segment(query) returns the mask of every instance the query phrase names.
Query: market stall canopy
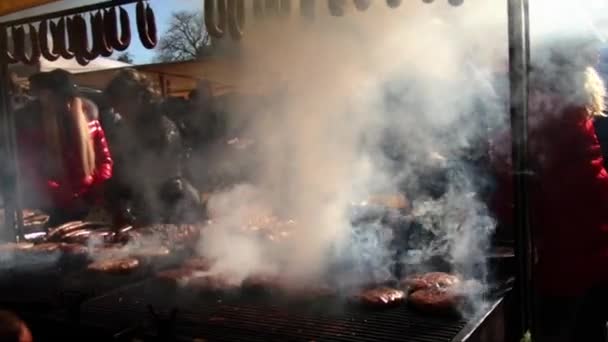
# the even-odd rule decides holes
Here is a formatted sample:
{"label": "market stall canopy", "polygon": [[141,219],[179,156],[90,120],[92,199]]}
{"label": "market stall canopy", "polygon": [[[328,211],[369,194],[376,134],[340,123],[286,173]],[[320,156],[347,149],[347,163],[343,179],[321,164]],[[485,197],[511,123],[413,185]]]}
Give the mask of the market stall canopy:
{"label": "market stall canopy", "polygon": [[96,71],[127,67],[132,66],[129,64],[109,58],[99,57],[90,61],[88,65],[84,66],[78,64],[75,60],[71,59],[70,60],[62,58],[52,62],[42,57],[39,62],[39,71],[50,71],[56,69],[63,69],[75,74],[78,73],[92,72]]}
{"label": "market stall canopy", "polygon": [[6,15],[26,9],[46,4],[53,2],[57,2],[59,0],[2,0],[0,3],[0,16]]}
{"label": "market stall canopy", "polygon": [[[214,95],[220,95],[229,92],[236,92],[257,95],[267,94],[272,92],[277,88],[278,84],[262,79],[254,77],[247,77],[247,73],[243,71],[244,65],[226,58],[224,59],[209,58],[200,60],[184,62],[165,63],[135,66],[137,70],[144,73],[163,90],[166,95],[177,96],[186,96],[190,90],[195,89],[197,81],[204,80],[212,83]],[[81,73],[75,76],[77,83],[83,86],[98,89],[104,89],[107,84],[116,74],[116,70],[106,70]]]}

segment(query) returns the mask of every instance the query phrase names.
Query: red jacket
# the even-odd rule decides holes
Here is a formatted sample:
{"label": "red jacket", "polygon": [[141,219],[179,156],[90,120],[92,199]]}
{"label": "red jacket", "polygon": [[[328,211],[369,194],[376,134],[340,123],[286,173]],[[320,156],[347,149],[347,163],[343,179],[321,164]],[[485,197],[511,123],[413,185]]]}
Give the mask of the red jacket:
{"label": "red jacket", "polygon": [[[579,295],[598,283],[608,281],[608,174],[605,169],[599,143],[596,136],[592,120],[584,108],[567,108],[559,115],[546,115],[541,120],[531,112],[530,118],[529,141],[530,162],[534,175],[530,183],[530,224],[534,234],[538,257],[534,273],[540,290],[546,295]],[[499,188],[494,199],[493,206],[500,220],[512,227],[513,188],[510,159],[503,153],[510,148],[510,135],[503,137],[495,146],[493,162],[499,179]]]}
{"label": "red jacket", "polygon": [[25,182],[30,185],[29,191],[34,191],[33,196],[35,204],[49,205],[58,208],[68,209],[80,200],[84,200],[90,204],[100,202],[102,194],[99,186],[111,177],[113,163],[103,130],[98,120],[90,120],[89,125],[89,131],[93,140],[96,159],[96,167],[92,176],[81,177],[83,173],[79,159],[79,151],[66,143],[62,152],[63,159],[62,163],[67,173],[63,180],[54,179],[44,172],[45,168],[44,164],[46,159],[41,153],[40,146],[45,146],[44,136],[39,127],[26,129],[19,132],[19,150],[22,175],[26,177]]}

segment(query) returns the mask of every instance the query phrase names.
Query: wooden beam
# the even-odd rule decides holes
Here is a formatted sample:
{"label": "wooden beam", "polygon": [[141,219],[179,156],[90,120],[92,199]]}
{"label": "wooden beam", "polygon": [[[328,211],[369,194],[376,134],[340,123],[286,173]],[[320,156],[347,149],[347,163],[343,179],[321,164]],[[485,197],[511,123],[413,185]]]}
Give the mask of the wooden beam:
{"label": "wooden beam", "polygon": [[6,15],[26,9],[58,1],[59,0],[2,0],[0,3],[0,16]]}

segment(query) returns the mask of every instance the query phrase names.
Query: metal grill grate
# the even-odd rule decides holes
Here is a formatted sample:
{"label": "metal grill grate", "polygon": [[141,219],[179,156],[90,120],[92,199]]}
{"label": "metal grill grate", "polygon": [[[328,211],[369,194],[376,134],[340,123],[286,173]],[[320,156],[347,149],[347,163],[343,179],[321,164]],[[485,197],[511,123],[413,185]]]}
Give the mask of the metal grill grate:
{"label": "metal grill grate", "polygon": [[[148,282],[84,303],[82,310],[81,324],[99,328],[104,324],[104,330],[111,334],[135,327],[141,327],[142,335],[157,336],[160,330],[165,332],[169,330],[174,338],[188,340],[199,338],[208,341],[382,341],[449,342],[464,328],[467,322],[462,319],[451,317],[434,317],[419,314],[406,306],[385,310],[366,310],[337,301],[325,301],[320,303],[288,302],[273,298],[251,297],[238,294],[197,294],[164,290],[152,291],[155,286]],[[167,318],[163,323],[149,313],[151,308]],[[174,320],[169,318],[169,312],[175,308],[179,310]]]}

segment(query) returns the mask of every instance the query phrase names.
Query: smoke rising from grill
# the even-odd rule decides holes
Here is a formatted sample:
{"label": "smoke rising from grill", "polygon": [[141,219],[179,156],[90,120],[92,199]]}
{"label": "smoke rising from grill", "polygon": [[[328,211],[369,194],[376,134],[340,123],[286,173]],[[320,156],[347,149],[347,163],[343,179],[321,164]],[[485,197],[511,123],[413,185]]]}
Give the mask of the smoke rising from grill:
{"label": "smoke rising from grill", "polygon": [[[293,279],[314,281],[330,270],[340,285],[355,286],[393,278],[397,250],[408,244],[422,248],[421,254],[443,255],[457,267],[455,271],[474,277],[473,267],[483,265],[485,249],[495,224],[480,197],[480,190],[486,186],[486,176],[474,164],[483,157],[483,143],[488,131],[504,123],[506,100],[493,91],[491,72],[504,71],[506,64],[506,7],[471,0],[458,9],[441,3],[428,4],[412,1],[393,11],[382,2],[374,2],[367,12],[347,8],[345,17],[328,17],[326,7],[318,8],[316,19],[311,22],[296,15],[250,23],[240,47],[232,47],[241,58],[238,67],[244,82],[258,81],[260,88],[270,83],[277,87],[261,110],[243,109],[252,119],[242,136],[256,140],[250,154],[256,162],[245,165],[236,162],[233,167],[248,168],[255,185],[230,189],[211,198],[209,205],[212,213],[222,212],[213,222],[223,228],[209,230],[202,236],[200,254],[226,261],[222,265],[240,274],[240,278],[273,268]],[[382,219],[352,224],[353,203],[359,203],[376,194],[394,194],[402,190],[412,202],[412,213],[403,219],[402,230],[408,231],[415,220],[418,235],[430,236],[428,243],[421,237],[398,238]],[[239,231],[247,219],[241,215],[253,204],[271,208],[277,215],[297,220],[293,233],[280,244],[262,242]],[[230,44],[222,41],[220,48]]]}

